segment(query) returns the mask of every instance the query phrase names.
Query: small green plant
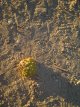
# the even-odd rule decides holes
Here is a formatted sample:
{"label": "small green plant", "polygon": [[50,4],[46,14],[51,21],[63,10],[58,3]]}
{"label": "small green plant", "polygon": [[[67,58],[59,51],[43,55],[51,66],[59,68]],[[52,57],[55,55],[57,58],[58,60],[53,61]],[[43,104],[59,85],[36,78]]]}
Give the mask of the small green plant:
{"label": "small green plant", "polygon": [[33,77],[36,73],[37,71],[37,67],[36,62],[33,58],[29,57],[30,58],[26,58],[22,60],[21,60],[18,66],[21,76],[29,77]]}

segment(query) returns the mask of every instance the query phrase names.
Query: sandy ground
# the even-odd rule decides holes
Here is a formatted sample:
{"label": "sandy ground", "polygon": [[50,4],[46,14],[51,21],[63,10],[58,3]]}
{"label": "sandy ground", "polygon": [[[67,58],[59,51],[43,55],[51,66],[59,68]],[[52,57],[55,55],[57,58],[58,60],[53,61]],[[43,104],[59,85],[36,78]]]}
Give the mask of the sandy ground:
{"label": "sandy ground", "polygon": [[[80,16],[77,14],[69,12],[67,10],[60,8],[62,7],[57,6],[54,11],[52,16],[50,19],[46,19],[42,21],[39,17],[35,21],[35,16],[33,21],[28,20],[27,16],[24,20],[24,16],[18,16],[16,12],[10,13],[13,16],[10,18],[2,18],[0,22],[0,103],[0,107],[67,107],[71,107],[75,106],[76,107],[80,107],[80,84],[76,85],[75,85],[69,82],[72,76],[76,76],[75,77],[79,82],[80,78]],[[22,60],[21,59],[29,57],[30,56],[37,61],[37,74],[34,78],[30,79],[26,78],[23,80],[20,76],[19,78],[19,73],[17,67],[18,63]]]}

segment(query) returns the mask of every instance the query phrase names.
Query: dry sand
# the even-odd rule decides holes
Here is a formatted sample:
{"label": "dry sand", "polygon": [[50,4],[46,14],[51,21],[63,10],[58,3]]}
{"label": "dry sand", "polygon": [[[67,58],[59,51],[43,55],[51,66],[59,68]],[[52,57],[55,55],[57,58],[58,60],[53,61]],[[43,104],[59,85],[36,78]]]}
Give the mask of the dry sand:
{"label": "dry sand", "polygon": [[[29,13],[27,15],[23,16],[25,12],[26,7],[21,10],[20,11],[22,16],[19,15],[21,14],[17,14],[17,9],[19,12],[18,4],[19,3],[15,4],[15,9],[17,6],[16,13],[15,11],[11,12],[7,6],[8,6],[6,3],[3,9],[3,13],[7,14],[12,16],[9,18],[3,14],[3,17],[0,22],[0,103],[0,107],[73,107],[75,104],[75,107],[80,107],[80,85],[75,85],[69,82],[71,76],[75,76],[79,81],[80,79],[80,17],[76,11],[76,13],[68,11],[64,8],[67,8],[67,4],[62,6],[60,5],[64,4],[64,2],[60,2],[63,4],[58,4],[55,8],[51,17],[51,18],[43,20],[40,19],[38,15],[37,19],[34,14],[34,18],[31,22],[27,16]],[[29,56],[33,57],[37,62],[37,75],[32,79],[25,78],[24,80],[19,77],[17,66],[21,59],[29,57]],[[25,7],[25,0],[24,0],[23,4]],[[7,7],[7,12],[6,10]]]}

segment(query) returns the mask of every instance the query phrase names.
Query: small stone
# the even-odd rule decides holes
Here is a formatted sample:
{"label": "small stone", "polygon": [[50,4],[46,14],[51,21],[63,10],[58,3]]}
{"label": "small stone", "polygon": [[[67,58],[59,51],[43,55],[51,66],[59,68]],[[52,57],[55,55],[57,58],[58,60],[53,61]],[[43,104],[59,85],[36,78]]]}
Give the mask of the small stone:
{"label": "small stone", "polygon": [[77,85],[80,85],[80,79],[77,83]]}
{"label": "small stone", "polygon": [[11,24],[12,22],[12,20],[8,20],[8,24]]}

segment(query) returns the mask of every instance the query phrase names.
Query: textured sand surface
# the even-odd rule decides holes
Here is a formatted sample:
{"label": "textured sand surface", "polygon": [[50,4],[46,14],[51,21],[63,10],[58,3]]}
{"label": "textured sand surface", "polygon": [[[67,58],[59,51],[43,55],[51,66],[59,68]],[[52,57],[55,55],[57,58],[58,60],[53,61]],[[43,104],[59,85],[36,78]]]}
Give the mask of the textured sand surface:
{"label": "textured sand surface", "polygon": [[[49,8],[46,14],[44,10],[43,12],[44,3],[42,1],[38,4],[35,4],[36,0],[32,1],[31,7],[29,7],[27,11],[26,2],[27,1],[23,0],[23,2],[12,2],[12,5],[7,2],[7,4],[5,1],[4,5],[0,4],[2,9],[1,14],[3,14],[3,17],[0,16],[0,99],[1,107],[55,107],[71,107],[75,106],[76,107],[80,106],[80,84],[76,85],[75,85],[71,83],[70,82],[71,77],[75,75],[76,81],[80,81],[80,17],[78,12],[77,11],[73,12],[70,12],[68,6],[68,2],[64,2],[64,1],[58,3],[54,0],[55,4],[54,8],[50,7],[50,11]],[[17,66],[21,59],[29,57],[29,56],[33,57],[37,62],[37,74],[33,79],[29,79],[27,78],[23,80],[19,75],[18,71]],[[43,13],[38,13],[41,11]],[[34,15],[32,13],[33,11]],[[35,12],[34,10],[35,7]],[[38,9],[43,9],[41,10]]]}

